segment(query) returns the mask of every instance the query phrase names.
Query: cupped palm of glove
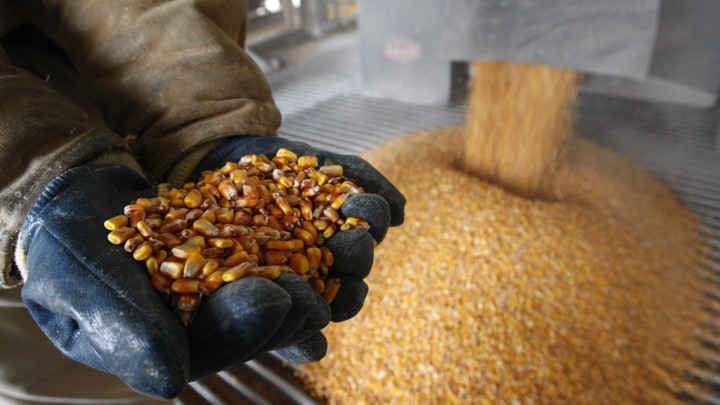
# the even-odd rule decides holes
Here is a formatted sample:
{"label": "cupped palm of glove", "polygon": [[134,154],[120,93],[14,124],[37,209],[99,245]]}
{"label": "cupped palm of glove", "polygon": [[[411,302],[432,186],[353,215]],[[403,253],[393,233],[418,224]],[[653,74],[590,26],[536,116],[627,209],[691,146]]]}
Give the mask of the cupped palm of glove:
{"label": "cupped palm of glove", "polygon": [[55,179],[45,191],[29,214],[21,232],[21,248],[26,254],[27,273],[21,296],[33,318],[56,347],[68,357],[98,369],[115,374],[135,390],[154,397],[171,398],[179,394],[187,382],[251,359],[268,350],[295,345],[300,345],[299,357],[310,361],[324,357],[327,342],[319,331],[330,321],[330,307],[298,275],[286,274],[273,281],[258,276],[238,280],[205,298],[196,316],[193,326],[187,331],[150,283],[146,270],[120,247],[108,244],[102,223],[110,214],[122,211],[124,205],[140,197],[152,197],[156,192],[145,180],[129,169],[115,166],[93,166],[72,169]]}

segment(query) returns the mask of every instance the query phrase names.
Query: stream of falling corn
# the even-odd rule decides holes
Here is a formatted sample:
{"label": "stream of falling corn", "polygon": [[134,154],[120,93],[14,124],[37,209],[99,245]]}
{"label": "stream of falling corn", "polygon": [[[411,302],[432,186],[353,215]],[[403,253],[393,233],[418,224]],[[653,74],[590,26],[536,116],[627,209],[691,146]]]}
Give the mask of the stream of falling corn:
{"label": "stream of falling corn", "polygon": [[572,106],[578,90],[580,74],[576,71],[547,66],[494,61],[474,61],[472,65],[473,74],[468,99],[467,123],[465,129],[463,166],[466,172],[500,185],[520,195],[533,197],[540,196],[547,197],[548,185],[562,157],[565,141],[572,136]]}
{"label": "stream of falling corn", "polygon": [[556,201],[523,199],[461,171],[463,128],[450,128],[428,133],[411,134],[396,139],[362,156],[384,173],[407,197],[405,225],[392,229],[376,251],[376,263],[367,281],[371,289],[363,310],[352,320],[326,328],[330,348],[322,361],[301,367],[299,374],[311,395],[329,404],[466,404],[531,403],[612,404],[673,402],[674,395],[696,395],[684,378],[699,350],[695,335],[705,315],[702,307],[700,259],[704,250],[696,240],[696,219],[660,182],[626,158],[581,139],[571,141],[565,167],[559,170],[551,185]]}

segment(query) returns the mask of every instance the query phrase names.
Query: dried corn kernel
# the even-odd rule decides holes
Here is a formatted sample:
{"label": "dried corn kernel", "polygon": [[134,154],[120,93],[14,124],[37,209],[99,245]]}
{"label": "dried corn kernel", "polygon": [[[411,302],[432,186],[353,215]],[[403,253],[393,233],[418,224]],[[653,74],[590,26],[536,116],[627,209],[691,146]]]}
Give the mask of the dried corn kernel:
{"label": "dried corn kernel", "polygon": [[108,236],[108,240],[115,245],[119,245],[124,243],[136,233],[135,229],[127,227],[120,227],[110,232]]}
{"label": "dried corn kernel", "polygon": [[123,215],[119,215],[105,221],[104,225],[106,229],[112,231],[120,228],[127,227],[129,221],[127,217]]}
{"label": "dried corn kernel", "polygon": [[153,252],[152,247],[146,242],[141,244],[137,248],[133,250],[133,258],[138,261],[144,261],[151,257]]}
{"label": "dried corn kernel", "polygon": [[245,262],[233,267],[226,271],[222,275],[222,280],[227,283],[234,281],[244,276],[250,272],[254,268],[253,264],[249,262]]}
{"label": "dried corn kernel", "polygon": [[201,205],[203,201],[203,197],[199,190],[195,189],[190,190],[183,200],[184,203],[187,208],[196,208]]}
{"label": "dried corn kernel", "polygon": [[325,281],[325,286],[323,292],[323,297],[328,303],[332,303],[339,289],[341,284],[339,278],[332,278]]}
{"label": "dried corn kernel", "polygon": [[173,281],[171,285],[171,293],[179,294],[198,293],[200,285],[200,280],[184,278]]}

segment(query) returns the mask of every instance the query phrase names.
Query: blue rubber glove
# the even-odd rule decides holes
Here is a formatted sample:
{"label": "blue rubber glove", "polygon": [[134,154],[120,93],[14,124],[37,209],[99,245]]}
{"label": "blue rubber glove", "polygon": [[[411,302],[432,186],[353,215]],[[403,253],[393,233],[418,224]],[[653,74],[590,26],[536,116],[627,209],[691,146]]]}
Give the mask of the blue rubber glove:
{"label": "blue rubber glove", "polygon": [[143,264],[135,261],[122,247],[109,244],[103,222],[123,210],[123,206],[139,197],[153,197],[157,192],[143,178],[128,168],[116,166],[85,166],[69,170],[51,182],[29,213],[20,234],[21,260],[28,268],[21,296],[33,318],[56,347],[69,358],[116,375],[135,390],[155,398],[173,398],[180,394],[186,383],[248,360],[268,350],[306,340],[311,335],[318,343],[307,355],[313,360],[326,354],[322,336],[316,335],[330,320],[330,310],[299,276],[286,274],[274,281],[259,277],[248,277],[229,284],[203,300],[190,330],[186,330],[151,284]]}
{"label": "blue rubber glove", "polygon": [[[336,297],[331,304],[332,322],[340,322],[354,317],[361,309],[368,293],[368,286],[363,280],[370,272],[373,262],[373,239],[379,244],[384,239],[389,227],[403,224],[405,197],[384,176],[364,160],[356,156],[336,154],[316,149],[307,144],[276,137],[240,136],[226,141],[207,155],[195,170],[192,178],[198,178],[202,171],[215,169],[224,165],[228,161],[237,162],[245,154],[262,154],[273,158],[279,148],[285,148],[301,155],[317,156],[321,165],[330,164],[341,164],[344,168],[344,176],[365,189],[366,193],[353,196],[347,199],[342,208],[342,214],[347,217],[359,217],[369,222],[371,229],[356,228],[340,232],[327,240],[326,244],[334,254],[335,262],[331,268],[329,277],[340,277],[341,286]],[[313,341],[322,344],[323,340],[318,338],[277,351],[291,361],[297,361],[313,357],[307,354],[313,352]]]}

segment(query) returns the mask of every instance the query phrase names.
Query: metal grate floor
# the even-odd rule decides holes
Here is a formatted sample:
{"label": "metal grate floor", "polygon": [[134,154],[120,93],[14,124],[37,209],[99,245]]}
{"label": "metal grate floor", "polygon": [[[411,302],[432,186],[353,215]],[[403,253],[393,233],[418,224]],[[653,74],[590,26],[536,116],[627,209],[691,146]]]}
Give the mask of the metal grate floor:
{"label": "metal grate floor", "polygon": [[[284,115],[280,136],[309,143],[314,146],[335,152],[357,154],[401,134],[464,124],[466,107],[461,103],[440,107],[420,106],[364,97],[361,92],[357,36],[355,32],[346,32],[325,40],[305,60],[268,76],[277,103]],[[692,209],[699,214],[703,225],[700,234],[711,249],[705,263],[713,283],[720,283],[720,147],[717,130],[720,119],[720,108],[706,111],[674,106],[663,106],[603,96],[580,93],[577,105],[576,132],[637,161],[662,180]],[[267,354],[256,360],[192,384],[176,404],[311,404],[316,403],[304,394],[288,367],[275,355]],[[703,398],[687,396],[687,402],[720,404],[720,357],[711,355],[720,351],[720,318],[716,324],[709,324],[700,337],[709,349],[707,358],[698,359],[699,371],[686,377],[703,386],[707,392]],[[708,291],[708,300],[720,300],[719,296]]]}

